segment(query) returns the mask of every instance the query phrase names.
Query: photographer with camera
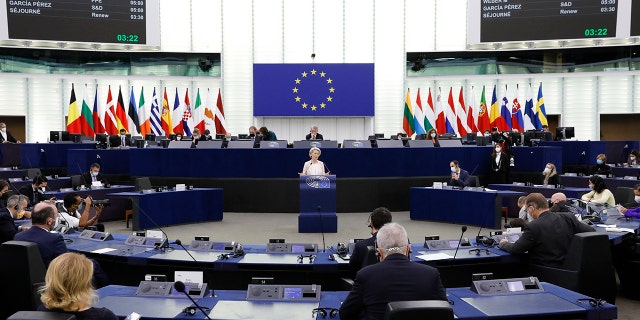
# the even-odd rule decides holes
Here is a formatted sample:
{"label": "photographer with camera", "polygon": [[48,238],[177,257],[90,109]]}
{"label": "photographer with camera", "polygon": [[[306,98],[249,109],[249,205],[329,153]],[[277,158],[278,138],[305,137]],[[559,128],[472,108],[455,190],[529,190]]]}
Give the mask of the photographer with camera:
{"label": "photographer with camera", "polygon": [[[95,206],[91,197],[87,196],[84,200],[76,193],[70,193],[65,195],[62,206],[58,208],[59,210],[59,223],[67,224],[69,228],[75,228],[73,229],[84,228],[94,225],[101,215],[103,207],[103,202]],[[97,229],[103,231],[105,226],[101,224],[97,224]],[[95,208],[95,215],[90,218],[92,206]],[[80,213],[80,208],[84,201],[84,206],[82,209],[82,213]]]}

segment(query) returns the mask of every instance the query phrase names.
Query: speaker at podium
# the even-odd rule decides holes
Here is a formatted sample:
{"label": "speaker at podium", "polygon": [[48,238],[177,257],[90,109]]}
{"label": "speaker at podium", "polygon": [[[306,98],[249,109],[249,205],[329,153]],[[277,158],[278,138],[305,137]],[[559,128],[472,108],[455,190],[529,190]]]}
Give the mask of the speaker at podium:
{"label": "speaker at podium", "polygon": [[336,196],[336,175],[300,175],[300,213],[298,219],[298,233],[337,233]]}

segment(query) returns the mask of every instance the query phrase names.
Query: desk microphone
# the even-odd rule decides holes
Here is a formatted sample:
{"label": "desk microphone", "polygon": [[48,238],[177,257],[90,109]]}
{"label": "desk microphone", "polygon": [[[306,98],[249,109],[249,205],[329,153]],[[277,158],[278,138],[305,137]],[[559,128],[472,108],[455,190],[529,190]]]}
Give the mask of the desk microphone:
{"label": "desk microphone", "polygon": [[324,254],[326,251],[325,236],[324,232],[323,221],[321,211],[321,206],[317,206],[317,210],[319,217],[321,229],[322,236],[323,252]]}
{"label": "desk microphone", "polygon": [[324,168],[325,166],[326,171],[325,173],[329,173],[330,175],[331,171],[328,167],[327,165],[326,167],[326,165],[323,161]]}
{"label": "desk microphone", "polygon": [[459,241],[455,251],[453,259],[455,259],[456,256],[459,248],[460,247],[462,238],[464,234],[467,230],[467,226],[462,226],[461,231],[461,233]]}
{"label": "desk microphone", "polygon": [[162,244],[159,249],[162,249],[169,248],[169,243],[168,245],[169,238],[168,236],[162,228],[134,201],[132,197],[128,197],[131,201],[133,207],[134,205],[138,210],[138,212],[142,213],[147,219],[154,224],[156,228],[161,231],[164,236],[166,240],[162,242]]}
{"label": "desk microphone", "polygon": [[83,182],[83,186],[84,184],[85,188],[90,188],[91,186],[92,185],[87,186],[87,182],[82,171],[80,166],[78,162],[76,162],[77,168],[78,166],[80,177],[81,175]]}
{"label": "desk microphone", "polygon": [[477,245],[481,242],[479,241],[480,239],[480,235],[482,228],[483,230],[483,225],[481,225],[476,237],[476,245]]}
{"label": "desk microphone", "polygon": [[184,293],[199,310],[204,314],[207,319],[212,320],[209,316],[205,311],[186,291],[185,285],[184,283],[180,281],[176,281],[174,284],[174,288],[179,292],[180,292]]}
{"label": "desk microphone", "polygon": [[191,254],[182,244],[180,239],[177,239],[173,242],[176,244],[180,246],[191,258],[194,262],[199,263]]}

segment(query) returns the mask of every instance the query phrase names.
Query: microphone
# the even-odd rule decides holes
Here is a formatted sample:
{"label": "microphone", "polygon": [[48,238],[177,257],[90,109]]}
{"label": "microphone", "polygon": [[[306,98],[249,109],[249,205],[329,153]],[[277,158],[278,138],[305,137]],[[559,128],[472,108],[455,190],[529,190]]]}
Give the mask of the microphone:
{"label": "microphone", "polygon": [[180,292],[184,293],[199,310],[204,314],[207,319],[212,320],[209,316],[205,311],[186,291],[185,285],[184,283],[180,281],[176,281],[174,284],[174,288],[179,292]]}
{"label": "microphone", "polygon": [[323,252],[324,254],[326,251],[325,237],[321,211],[321,206],[317,206],[317,210],[319,217],[321,229],[322,236]]}
{"label": "microphone", "polygon": [[132,203],[132,205],[136,207],[140,213],[141,213],[160,230],[165,237],[166,241],[163,242],[163,246],[162,244],[159,249],[169,248],[169,246],[168,242],[169,238],[168,236],[162,228],[134,201],[132,197],[129,197]]}
{"label": "microphone", "polygon": [[479,242],[480,238],[480,234],[482,229],[483,229],[483,225],[481,225],[476,237],[476,245],[478,245],[480,241]]}
{"label": "microphone", "polygon": [[191,254],[182,244],[180,239],[177,239],[173,242],[176,244],[183,248],[183,249],[191,258],[194,262],[199,263]]}
{"label": "microphone", "polygon": [[453,259],[455,259],[456,256],[459,248],[460,247],[462,238],[464,234],[467,230],[467,226],[462,226],[461,231],[461,233],[459,241],[455,251]]}
{"label": "microphone", "polygon": [[322,162],[326,170],[325,174],[326,173],[331,173],[331,171],[328,167],[324,162]]}
{"label": "microphone", "polygon": [[[85,178],[83,173],[82,172],[81,168],[78,162],[76,162],[76,164],[79,170],[79,173],[83,181],[83,184],[86,188],[87,186],[87,182]],[[90,186],[89,187],[90,189]]]}

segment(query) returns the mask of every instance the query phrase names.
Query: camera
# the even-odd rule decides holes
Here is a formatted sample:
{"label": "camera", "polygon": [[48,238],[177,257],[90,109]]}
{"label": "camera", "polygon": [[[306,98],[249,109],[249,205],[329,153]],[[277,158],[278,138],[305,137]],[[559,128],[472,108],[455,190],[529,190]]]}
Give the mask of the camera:
{"label": "camera", "polygon": [[110,206],[110,204],[109,199],[105,199],[103,200],[93,200],[91,205],[92,207],[103,206],[103,207]]}

